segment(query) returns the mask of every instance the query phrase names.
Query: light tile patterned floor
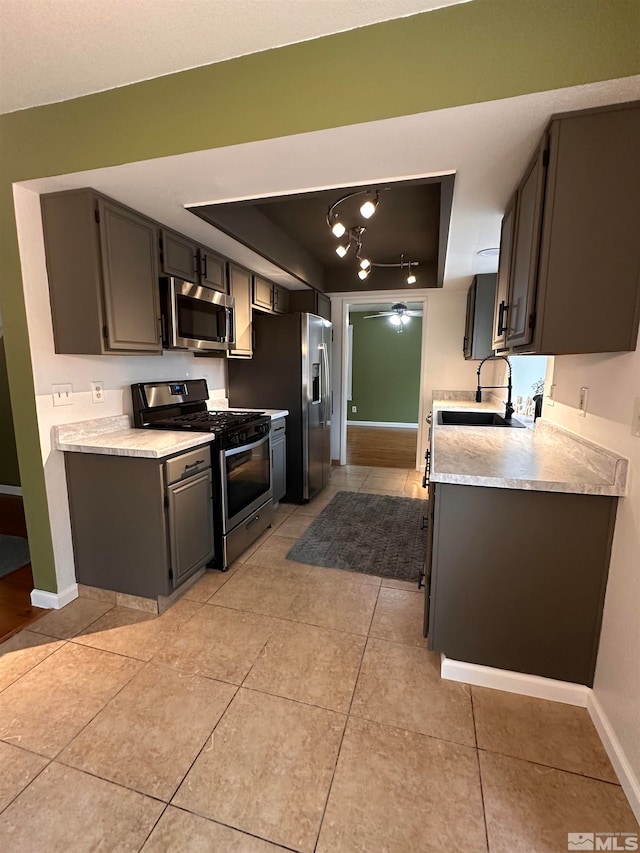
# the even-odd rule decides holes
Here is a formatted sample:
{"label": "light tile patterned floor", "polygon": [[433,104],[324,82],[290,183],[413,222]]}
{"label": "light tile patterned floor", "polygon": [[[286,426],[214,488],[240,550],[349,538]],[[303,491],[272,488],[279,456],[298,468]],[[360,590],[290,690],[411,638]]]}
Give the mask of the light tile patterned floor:
{"label": "light tile patterned floor", "polygon": [[439,853],[443,851],[530,853],[566,851],[568,831],[639,831],[586,710],[440,680],[438,656],[428,651],[421,631],[423,596],[413,584],[287,562],[286,552],[339,489],[423,496],[416,472],[348,467],[335,471],[329,488],[311,505],[278,509],[273,527],[226,573],[207,573],[162,617],[81,598],[0,646],[0,850],[12,853],[90,851],[212,851],[216,853],[266,853],[289,850],[311,853]]}

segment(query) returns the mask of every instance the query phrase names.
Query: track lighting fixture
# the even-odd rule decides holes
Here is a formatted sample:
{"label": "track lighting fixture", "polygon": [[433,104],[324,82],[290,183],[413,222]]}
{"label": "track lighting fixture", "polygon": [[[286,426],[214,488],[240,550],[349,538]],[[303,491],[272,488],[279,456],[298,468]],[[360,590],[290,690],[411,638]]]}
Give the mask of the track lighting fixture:
{"label": "track lighting fixture", "polygon": [[[356,196],[367,196],[359,208],[359,213],[362,218],[368,220],[374,215],[378,207],[380,194],[379,190],[368,189],[355,191],[345,195],[337,200],[327,209],[326,222],[333,235],[340,241],[335,249],[337,255],[342,259],[347,255],[353,242],[356,248],[355,255],[359,265],[357,272],[360,281],[365,281],[373,271],[374,267],[399,268],[403,270],[407,265],[407,285],[416,284],[417,278],[411,267],[417,267],[419,262],[405,262],[404,255],[400,255],[400,263],[376,263],[365,257],[361,257],[362,247],[362,237],[366,230],[365,225],[354,225],[348,228],[338,216],[337,208],[346,201]],[[402,320],[397,324],[402,327]]]}

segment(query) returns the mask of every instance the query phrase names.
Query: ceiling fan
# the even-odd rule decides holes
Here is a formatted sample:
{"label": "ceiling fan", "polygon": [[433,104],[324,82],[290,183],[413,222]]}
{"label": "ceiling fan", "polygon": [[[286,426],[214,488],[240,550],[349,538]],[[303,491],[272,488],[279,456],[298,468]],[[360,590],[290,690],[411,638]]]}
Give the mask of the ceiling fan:
{"label": "ceiling fan", "polygon": [[423,317],[423,311],[409,310],[406,304],[402,303],[397,303],[392,305],[390,311],[385,311],[370,315],[366,315],[364,319],[381,318],[388,317],[391,324],[397,327],[397,332],[400,333],[403,331],[403,327],[409,322],[411,317]]}

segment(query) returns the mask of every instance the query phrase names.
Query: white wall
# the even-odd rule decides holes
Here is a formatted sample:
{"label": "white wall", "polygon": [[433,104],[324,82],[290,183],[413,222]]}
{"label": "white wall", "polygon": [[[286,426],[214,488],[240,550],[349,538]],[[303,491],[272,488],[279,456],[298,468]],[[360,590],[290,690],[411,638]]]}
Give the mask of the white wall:
{"label": "white wall", "polygon": [[[544,418],[567,428],[628,458],[630,462],[628,496],[619,500],[594,687],[594,692],[602,707],[636,777],[636,786],[640,791],[640,438],[631,435],[631,424],[634,398],[640,397],[640,348],[633,353],[594,355],[556,356],[549,372],[556,387],[553,407],[545,398]],[[583,418],[578,413],[579,389],[584,386],[589,388],[587,416]]]}
{"label": "white wall", "polygon": [[[14,187],[14,196],[25,297],[41,448],[53,541],[58,593],[75,583],[75,573],[63,453],[51,449],[51,430],[54,425],[132,412],[129,384],[141,381],[203,377],[207,379],[211,397],[224,396],[226,379],[225,361],[218,359],[195,359],[190,353],[175,353],[158,356],[95,356],[61,355],[55,353],[51,312],[49,299],[39,195],[22,187]],[[51,383],[71,383],[73,387],[73,406],[54,407],[51,392]],[[102,404],[93,404],[89,382],[97,380],[104,382],[105,400]]]}
{"label": "white wall", "polygon": [[[423,388],[424,410],[425,417],[430,410],[434,390],[446,390],[475,391],[477,380],[476,374],[478,361],[465,361],[462,348],[465,328],[467,289],[460,291],[433,290],[428,292],[427,300],[425,342],[425,364]],[[421,423],[420,440],[420,459],[423,460],[427,446],[428,432]]]}

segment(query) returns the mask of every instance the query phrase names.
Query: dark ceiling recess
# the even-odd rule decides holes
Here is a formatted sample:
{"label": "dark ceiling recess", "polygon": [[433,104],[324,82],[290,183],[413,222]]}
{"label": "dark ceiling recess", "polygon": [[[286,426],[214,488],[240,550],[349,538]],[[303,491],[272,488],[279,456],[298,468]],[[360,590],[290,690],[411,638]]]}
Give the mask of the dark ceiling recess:
{"label": "dark ceiling recess", "polygon": [[[190,208],[191,212],[238,240],[303,282],[326,292],[442,287],[453,192],[454,175],[434,178],[342,188],[302,194]],[[375,214],[366,221],[358,212],[364,196],[357,195],[339,205],[340,219],[347,227],[363,226],[367,229],[361,235],[362,255],[375,263],[388,264],[410,262],[417,279],[414,285],[407,285],[407,269],[375,268],[364,283],[358,277],[358,266],[353,249],[341,260],[334,251],[339,242],[328,227],[326,217],[329,207],[344,195],[364,189],[379,190],[380,198]]]}

